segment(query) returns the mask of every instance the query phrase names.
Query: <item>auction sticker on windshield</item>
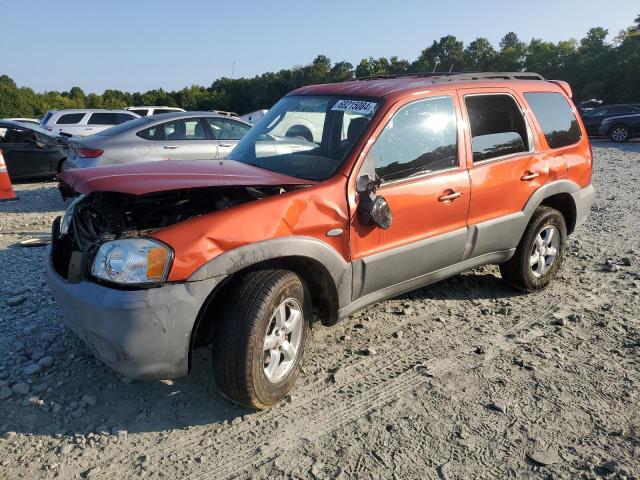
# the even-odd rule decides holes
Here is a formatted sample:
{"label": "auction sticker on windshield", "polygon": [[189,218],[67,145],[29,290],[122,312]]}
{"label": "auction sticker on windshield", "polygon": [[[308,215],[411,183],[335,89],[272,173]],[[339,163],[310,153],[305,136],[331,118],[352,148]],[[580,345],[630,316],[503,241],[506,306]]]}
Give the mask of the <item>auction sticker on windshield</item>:
{"label": "auction sticker on windshield", "polygon": [[351,112],[358,113],[364,115],[371,114],[375,109],[377,105],[377,102],[372,102],[356,100],[343,99],[338,101],[332,108],[333,111],[338,111]]}

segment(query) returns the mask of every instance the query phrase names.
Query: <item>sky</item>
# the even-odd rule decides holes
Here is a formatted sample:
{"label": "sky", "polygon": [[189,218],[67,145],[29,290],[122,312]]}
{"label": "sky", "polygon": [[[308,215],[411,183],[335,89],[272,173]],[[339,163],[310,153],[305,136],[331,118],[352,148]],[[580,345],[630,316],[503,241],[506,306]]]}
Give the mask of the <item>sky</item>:
{"label": "sky", "polygon": [[355,65],[364,57],[394,56],[412,61],[435,40],[450,33],[467,44],[478,36],[487,37],[495,46],[506,32],[513,31],[526,42],[534,37],[552,41],[583,37],[590,27],[601,26],[609,29],[610,38],[631,24],[640,11],[640,0],[616,0],[614,8],[606,8],[602,0],[538,0],[534,2],[517,0],[459,0],[455,1],[409,0],[229,0],[225,1],[187,0],[110,0],[102,2],[67,0],[60,1],[0,0],[0,74],[8,74],[20,86],[28,86],[37,91],[66,90],[78,85],[86,92],[102,93],[107,87],[132,92],[160,88],[174,90],[195,84],[208,86],[220,76],[249,76],[310,63],[318,54],[324,54],[334,62],[345,60]]}

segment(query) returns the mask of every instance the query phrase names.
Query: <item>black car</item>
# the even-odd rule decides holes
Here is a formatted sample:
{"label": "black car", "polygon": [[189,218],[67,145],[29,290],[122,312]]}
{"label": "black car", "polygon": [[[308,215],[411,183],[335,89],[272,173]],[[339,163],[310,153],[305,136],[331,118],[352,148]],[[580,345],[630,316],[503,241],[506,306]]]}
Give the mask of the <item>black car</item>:
{"label": "black car", "polygon": [[11,180],[44,177],[52,177],[61,171],[62,163],[67,158],[67,143],[63,140],[53,136],[47,131],[39,128],[26,125],[15,121],[5,120],[0,120],[0,146],[8,171]]}
{"label": "black car", "polygon": [[608,118],[632,114],[640,114],[640,106],[634,105],[607,105],[584,112],[582,115],[583,122],[589,136],[598,136],[601,123]]}
{"label": "black car", "polygon": [[600,136],[608,136],[612,141],[620,143],[625,142],[634,138],[640,136],[640,111],[636,114],[626,115],[622,116],[610,117],[604,120],[601,124],[598,132]]}

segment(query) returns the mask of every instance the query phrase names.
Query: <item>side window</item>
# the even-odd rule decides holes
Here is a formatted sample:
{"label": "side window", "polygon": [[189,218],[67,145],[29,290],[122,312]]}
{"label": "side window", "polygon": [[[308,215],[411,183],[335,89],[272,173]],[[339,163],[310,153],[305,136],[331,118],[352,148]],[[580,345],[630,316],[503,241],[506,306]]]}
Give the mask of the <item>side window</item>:
{"label": "side window", "polygon": [[167,113],[171,113],[175,112],[175,110],[165,109],[154,109],[153,115],[155,115]]}
{"label": "side window", "polygon": [[528,129],[523,115],[512,96],[505,94],[487,94],[485,95],[471,95],[465,96],[465,103],[468,113],[472,140],[473,160],[477,162],[531,150]]}
{"label": "side window", "polygon": [[122,123],[119,118],[120,114],[116,113],[107,113],[101,112],[99,113],[92,113],[87,123],[87,124],[92,125],[116,125]]}
{"label": "side window", "polygon": [[249,131],[250,127],[238,122],[231,120],[223,119],[223,127],[220,139],[223,140],[239,140]]}
{"label": "side window", "polygon": [[407,178],[421,174],[458,167],[456,117],[453,99],[447,96],[416,101],[401,108],[387,124],[368,153],[375,168],[376,175],[384,182]]}
{"label": "side window", "polygon": [[164,124],[164,139],[169,141],[178,140],[205,140],[206,137],[203,126],[197,118],[193,118],[191,119],[182,119],[168,122]]}
{"label": "side window", "polygon": [[[0,129],[0,143],[24,144],[26,143],[33,142],[36,140],[35,136],[33,132],[29,130],[25,130],[11,127],[7,127],[6,129]],[[4,130],[4,133],[1,131]]]}
{"label": "side window", "polygon": [[213,117],[206,117],[206,121],[207,121],[213,133],[213,138],[216,140],[220,140],[222,135],[223,127],[223,121],[221,118]]}
{"label": "side window", "polygon": [[85,115],[84,113],[75,113],[73,114],[65,114],[60,117],[56,122],[56,124],[63,124],[67,125],[76,124],[80,122]]}
{"label": "side window", "polygon": [[581,132],[576,118],[568,102],[563,95],[556,93],[525,93],[524,95],[526,100],[532,109],[543,131],[545,137],[550,148],[559,148],[577,143],[581,138]]}
{"label": "side window", "polygon": [[134,110],[130,110],[130,111],[139,115],[143,117],[148,115],[148,109],[136,109]]}
{"label": "side window", "polygon": [[161,125],[157,125],[152,127],[142,130],[136,133],[136,135],[144,139],[149,140],[160,140],[163,138],[161,137],[163,126]]}
{"label": "side window", "polygon": [[118,124],[123,123],[134,119],[138,117],[135,117],[127,113],[118,113]]}

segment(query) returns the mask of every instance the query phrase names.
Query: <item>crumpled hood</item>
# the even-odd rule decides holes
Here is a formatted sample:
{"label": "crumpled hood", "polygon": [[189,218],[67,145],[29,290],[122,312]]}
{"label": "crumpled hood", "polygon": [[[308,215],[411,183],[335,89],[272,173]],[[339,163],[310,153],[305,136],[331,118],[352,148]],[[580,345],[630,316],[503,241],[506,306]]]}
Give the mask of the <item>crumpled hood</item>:
{"label": "crumpled hood", "polygon": [[284,175],[232,160],[208,160],[191,161],[169,160],[68,170],[57,176],[78,193],[87,194],[98,191],[127,193],[137,195],[172,190],[221,186],[250,186],[309,185],[317,182]]}

